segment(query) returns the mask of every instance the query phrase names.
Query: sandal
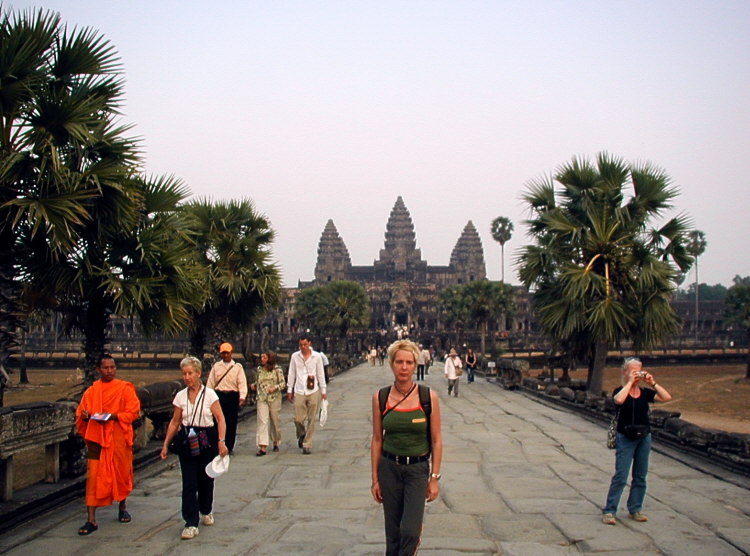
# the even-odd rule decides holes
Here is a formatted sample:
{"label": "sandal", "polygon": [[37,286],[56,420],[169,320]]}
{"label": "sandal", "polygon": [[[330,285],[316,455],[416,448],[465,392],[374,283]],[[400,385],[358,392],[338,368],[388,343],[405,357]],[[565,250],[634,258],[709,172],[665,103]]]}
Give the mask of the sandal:
{"label": "sandal", "polygon": [[131,522],[132,518],[130,514],[125,510],[120,510],[118,516],[118,521],[121,523],[127,523]]}
{"label": "sandal", "polygon": [[261,456],[265,456],[267,452],[264,450],[259,450],[256,454],[256,456],[260,457]]}
{"label": "sandal", "polygon": [[98,530],[98,526],[89,521],[88,521],[78,530],[78,534],[82,536],[88,535]]}

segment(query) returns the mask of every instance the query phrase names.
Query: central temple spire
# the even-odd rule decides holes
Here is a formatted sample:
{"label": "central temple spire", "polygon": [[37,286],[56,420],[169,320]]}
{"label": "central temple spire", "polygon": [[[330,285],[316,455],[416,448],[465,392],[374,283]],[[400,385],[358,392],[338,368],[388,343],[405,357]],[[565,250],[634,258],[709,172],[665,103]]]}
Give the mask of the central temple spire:
{"label": "central temple spire", "polygon": [[410,214],[403,201],[402,197],[398,196],[387,223],[386,228],[384,249],[380,250],[379,260],[374,265],[379,266],[384,266],[397,272],[404,272],[410,269],[427,265],[421,258],[421,251],[416,248],[416,236],[413,223]]}

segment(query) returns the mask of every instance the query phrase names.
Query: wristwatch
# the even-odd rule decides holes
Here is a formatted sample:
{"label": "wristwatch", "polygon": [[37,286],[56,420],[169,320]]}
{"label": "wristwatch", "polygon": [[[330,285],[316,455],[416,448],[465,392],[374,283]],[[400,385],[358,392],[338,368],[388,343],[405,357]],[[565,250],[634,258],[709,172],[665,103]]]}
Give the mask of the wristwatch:
{"label": "wristwatch", "polygon": [[441,474],[437,473],[432,473],[431,472],[430,477],[432,480],[433,478],[439,481],[441,478]]}

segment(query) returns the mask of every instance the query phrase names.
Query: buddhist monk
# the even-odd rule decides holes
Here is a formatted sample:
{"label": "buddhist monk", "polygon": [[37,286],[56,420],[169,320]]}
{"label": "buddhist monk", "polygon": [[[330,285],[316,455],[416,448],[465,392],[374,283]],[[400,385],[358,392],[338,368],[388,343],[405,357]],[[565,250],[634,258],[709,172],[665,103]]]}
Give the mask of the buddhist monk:
{"label": "buddhist monk", "polygon": [[88,535],[97,530],[96,509],[102,506],[109,506],[115,501],[119,502],[118,520],[123,523],[131,522],[131,517],[127,510],[126,500],[133,487],[133,444],[134,436],[132,423],[140,417],[140,403],[132,383],[115,378],[117,368],[114,359],[108,355],[102,355],[96,365],[100,376],[84,393],[76,412],[76,425],[79,433],[86,441],[88,470],[86,489],[86,501],[88,520],[78,531],[79,535]]}

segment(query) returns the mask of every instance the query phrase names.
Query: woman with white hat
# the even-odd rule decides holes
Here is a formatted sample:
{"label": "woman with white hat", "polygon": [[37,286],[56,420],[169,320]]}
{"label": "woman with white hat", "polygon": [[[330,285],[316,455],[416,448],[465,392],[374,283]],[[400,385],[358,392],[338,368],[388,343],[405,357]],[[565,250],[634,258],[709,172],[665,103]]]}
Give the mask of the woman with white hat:
{"label": "woman with white hat", "polygon": [[228,449],[226,445],[226,425],[218,396],[214,390],[203,386],[201,379],[202,369],[201,362],[196,357],[188,356],[181,361],[180,367],[186,387],[175,395],[173,416],[168,426],[161,453],[161,459],[166,459],[173,439],[178,439],[171,449],[179,456],[182,481],[182,516],[185,522],[185,526],[181,534],[181,539],[191,539],[199,534],[198,523],[208,526],[215,524],[212,512],[214,488],[214,479],[207,474],[206,468],[218,454],[224,458],[228,458]]}

